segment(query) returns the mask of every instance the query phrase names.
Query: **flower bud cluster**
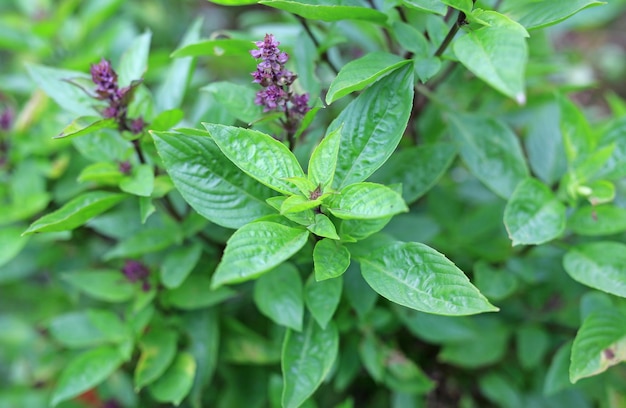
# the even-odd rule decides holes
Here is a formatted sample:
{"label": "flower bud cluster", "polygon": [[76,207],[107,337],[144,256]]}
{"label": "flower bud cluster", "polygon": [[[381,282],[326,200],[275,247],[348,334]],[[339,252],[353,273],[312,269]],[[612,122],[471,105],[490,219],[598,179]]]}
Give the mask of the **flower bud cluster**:
{"label": "flower bud cluster", "polygon": [[142,291],[149,291],[150,287],[149,278],[150,272],[146,266],[142,263],[134,260],[127,260],[122,268],[122,272],[128,280],[133,283],[138,282],[138,281],[142,283]]}

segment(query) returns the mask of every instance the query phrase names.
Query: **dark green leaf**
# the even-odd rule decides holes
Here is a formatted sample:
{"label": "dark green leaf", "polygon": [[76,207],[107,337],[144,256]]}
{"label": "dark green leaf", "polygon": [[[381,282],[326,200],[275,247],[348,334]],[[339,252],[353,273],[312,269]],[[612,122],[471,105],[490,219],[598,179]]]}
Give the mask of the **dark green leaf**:
{"label": "dark green leaf", "polygon": [[408,211],[408,208],[399,194],[390,188],[380,184],[363,182],[346,186],[338,194],[330,196],[327,200],[326,204],[330,212],[335,216],[341,219],[376,219],[391,216],[399,213]]}
{"label": "dark green leaf", "polygon": [[350,253],[342,244],[332,239],[324,238],[316,243],[313,253],[314,269],[316,282],[337,277],[343,274],[350,264]]}
{"label": "dark green leaf", "polygon": [[563,265],[567,273],[575,280],[583,284],[617,296],[626,297],[626,245],[616,242],[603,241],[583,244],[574,247],[567,252],[563,259]]}
{"label": "dark green leaf", "polygon": [[253,296],[255,303],[261,312],[277,324],[298,331],[302,330],[303,317],[304,313],[304,305],[302,283],[298,270],[291,264],[287,263],[283,263],[260,277],[255,283]]}
{"label": "dark green leaf", "polygon": [[191,390],[196,372],[196,362],[191,354],[187,352],[179,352],[176,358],[172,364],[160,378],[149,386],[149,390],[154,399],[160,402],[167,403],[171,403],[178,406]]}
{"label": "dark green leaf", "polygon": [[517,330],[516,335],[517,355],[521,365],[525,369],[531,369],[535,368],[541,364],[550,345],[550,338],[548,332],[538,325],[524,325]]}
{"label": "dark green leaf", "polygon": [[141,353],[134,372],[134,386],[137,391],[160,378],[173,361],[176,354],[177,346],[177,333],[172,330],[168,330],[157,328],[152,328],[149,332],[144,335],[139,342],[139,346]]}
{"label": "dark green leaf", "polygon": [[563,96],[559,96],[558,100],[560,111],[560,128],[562,135],[566,156],[570,164],[575,162],[576,160],[589,154],[593,153],[595,145],[591,129],[582,111],[570,100]]}
{"label": "dark green leaf", "polygon": [[332,322],[324,330],[312,319],[308,319],[302,332],[287,331],[284,339],[281,364],[283,375],[283,385],[282,405],[286,408],[295,408],[300,406],[319,386],[329,372],[337,356],[339,341],[337,329]]}
{"label": "dark green leaf", "polygon": [[125,326],[117,315],[111,311],[105,310],[90,310],[85,311],[68,313],[54,317],[49,324],[48,328],[53,338],[62,345],[69,348],[80,348],[97,346],[107,344],[118,344],[129,339],[131,335],[130,331]]}
{"label": "dark green leaf", "polygon": [[365,20],[381,24],[386,21],[387,16],[381,12],[372,8],[366,7],[363,3],[353,0],[301,0],[297,1],[293,0],[262,0],[258,3],[268,6],[283,10],[300,16],[309,19],[327,21],[352,20]]}
{"label": "dark green leaf", "polygon": [[12,260],[16,256],[17,256],[30,239],[27,235],[26,237],[20,235],[23,231],[23,227],[19,226],[3,226],[0,229],[0,267]]}
{"label": "dark green leaf", "polygon": [[104,259],[109,259],[129,257],[137,257],[149,253],[160,251],[172,245],[181,243],[183,237],[178,225],[173,224],[168,227],[158,228],[143,228],[133,235],[119,242],[104,255]]}
{"label": "dark green leaf", "polygon": [[253,279],[268,271],[288,259],[302,248],[305,244],[309,235],[308,231],[303,229],[290,227],[273,222],[265,221],[259,221],[246,225],[235,232],[228,241],[223,257],[212,278],[212,287],[216,288],[222,285],[241,282]]}
{"label": "dark green leaf", "polygon": [[129,282],[119,270],[105,270],[97,271],[79,271],[63,274],[62,279],[88,295],[96,299],[108,302],[124,302],[129,300],[134,296],[136,289],[134,285]]}
{"label": "dark green leaf", "polygon": [[337,308],[341,299],[343,284],[342,278],[336,279],[330,279],[322,281],[317,281],[312,274],[306,283],[304,292],[306,305],[312,316],[322,329],[326,328]]}
{"label": "dark green leaf", "polygon": [[572,341],[569,341],[564,344],[556,351],[546,374],[543,390],[544,394],[548,396],[554,395],[564,389],[572,387],[572,384],[569,379],[569,371]]}
{"label": "dark green leaf", "polygon": [[190,246],[183,246],[175,249],[167,254],[161,265],[161,281],[166,288],[170,289],[179,287],[184,281],[199,261],[202,251],[202,246],[199,244],[195,244]]}
{"label": "dark green leaf", "polygon": [[215,290],[211,290],[211,282],[209,277],[201,275],[191,275],[178,287],[165,293],[163,297],[164,301],[176,308],[184,310],[191,310],[207,308],[220,303],[236,295],[236,292],[229,288],[225,287],[221,287]]}

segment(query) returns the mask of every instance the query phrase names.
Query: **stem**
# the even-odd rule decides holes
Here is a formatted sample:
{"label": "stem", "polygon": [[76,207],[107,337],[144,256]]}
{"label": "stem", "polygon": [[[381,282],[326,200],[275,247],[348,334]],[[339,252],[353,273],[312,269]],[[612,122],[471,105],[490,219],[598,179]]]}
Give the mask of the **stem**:
{"label": "stem", "polygon": [[435,52],[434,56],[438,57],[442,55],[450,44],[461,26],[466,24],[466,14],[460,11],[457,20],[451,27],[448,33],[439,47]]}
{"label": "stem", "polygon": [[[306,19],[297,15],[295,17],[297,18],[303,27],[307,34],[311,39],[317,49],[321,48],[319,42],[312,32],[306,20]],[[339,74],[339,70],[330,60],[327,52],[325,49],[320,55],[321,60],[325,62],[334,72],[335,74]]]}
{"label": "stem", "polygon": [[141,164],[145,164],[146,162],[145,157],[141,148],[139,141],[139,139],[134,139],[132,142],[134,149],[137,154],[139,161]]}

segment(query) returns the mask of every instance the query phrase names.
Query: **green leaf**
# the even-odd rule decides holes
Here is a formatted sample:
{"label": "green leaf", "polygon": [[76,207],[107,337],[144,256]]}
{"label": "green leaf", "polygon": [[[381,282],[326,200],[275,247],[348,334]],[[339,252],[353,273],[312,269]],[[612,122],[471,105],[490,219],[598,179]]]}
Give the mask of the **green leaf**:
{"label": "green leaf", "polygon": [[153,136],[158,151],[163,160],[165,166],[177,189],[194,210],[214,223],[227,228],[238,228],[258,218],[276,212],[264,201],[272,195],[272,191],[259,184],[253,179],[244,174],[222,154],[211,138],[200,135],[185,135],[178,133],[154,132]]}
{"label": "green leaf", "polygon": [[27,243],[31,237],[20,236],[23,231],[23,226],[2,226],[0,229],[0,267],[7,263],[17,256]]}
{"label": "green leaf", "polygon": [[419,243],[409,243],[393,242],[382,246],[365,256],[354,255],[361,265],[361,272],[368,284],[379,294],[393,302],[416,310],[443,315],[467,315],[498,310],[470,283],[468,278],[449,260],[442,254],[427,246]]}
{"label": "green leaf", "polygon": [[252,87],[224,81],[220,82],[213,82],[199,90],[205,91],[214,95],[220,102],[224,109],[234,117],[246,123],[250,123],[258,119],[262,116],[262,108],[254,103],[256,95],[256,91]]}
{"label": "green leaf", "polygon": [[298,331],[302,330],[303,317],[304,313],[304,306],[302,282],[298,270],[291,264],[287,263],[283,263],[262,276],[255,282],[253,298],[255,303],[261,312],[277,324]]}
{"label": "green leaf", "polygon": [[86,294],[92,298],[108,302],[124,302],[133,298],[136,290],[135,286],[129,282],[119,270],[107,270],[97,271],[79,271],[68,273],[61,275],[62,279]]}
{"label": "green leaf", "polygon": [[340,238],[337,234],[335,226],[332,222],[326,215],[322,214],[315,214],[314,219],[314,223],[307,226],[307,229],[316,235],[320,237],[328,238],[336,240],[339,240]]}
{"label": "green leaf", "polygon": [[571,388],[572,384],[569,379],[569,371],[571,351],[573,341],[568,341],[559,348],[554,355],[545,377],[543,391],[546,396],[550,396],[556,394],[564,389]]}
{"label": "green leaf", "polygon": [[586,0],[571,0],[565,1],[543,0],[518,0],[505,2],[502,8],[502,12],[506,14],[514,20],[520,23],[529,29],[535,29],[544,27],[555,24],[566,19],[580,11],[588,7],[600,5],[605,3],[600,1]]}
{"label": "green leaf", "polygon": [[317,281],[312,274],[306,283],[304,291],[306,305],[312,316],[322,329],[326,328],[337,308],[341,299],[343,287],[343,279],[330,279],[322,281]]}
{"label": "green leaf", "polygon": [[211,282],[208,276],[191,274],[179,287],[165,292],[162,299],[166,303],[176,308],[184,310],[191,310],[207,308],[220,303],[236,295],[236,292],[227,287],[221,287],[215,290],[211,290]]}
{"label": "green leaf", "polygon": [[352,183],[364,181],[388,159],[396,148],[406,128],[411,111],[414,92],[413,87],[413,70],[410,64],[401,67],[375,83],[361,94],[345,108],[329,126],[327,134],[342,127],[342,134],[333,186],[338,189]]}
{"label": "green leaf", "polygon": [[402,2],[406,7],[411,8],[416,8],[416,9],[434,13],[443,16],[447,13],[447,8],[444,3],[439,0],[403,0]]}
{"label": "green leaf", "polygon": [[334,363],[338,352],[339,338],[337,329],[332,322],[323,330],[313,319],[308,319],[302,332],[295,332],[287,329],[284,340],[282,354],[281,365],[283,376],[283,383],[282,406],[286,408],[297,408],[315,391],[326,377]]}
{"label": "green leaf", "polygon": [[342,275],[347,269],[350,264],[350,253],[347,248],[335,240],[327,238],[325,238],[318,241],[314,247],[313,256],[315,277],[316,281],[322,281],[328,279],[335,278]]}
{"label": "green leaf", "polygon": [[109,162],[98,162],[84,167],[77,179],[78,182],[83,182],[90,181],[105,185],[118,185],[124,176],[120,171],[119,165]]}
{"label": "green leaf", "polygon": [[119,344],[129,340],[132,335],[119,316],[111,311],[90,309],[85,311],[68,313],[56,316],[49,323],[48,328],[53,339],[60,344],[69,348],[81,348],[98,346],[108,344]]}
{"label": "green leaf", "polygon": [[570,379],[573,384],[583,378],[592,376],[604,372],[607,368],[626,360],[626,316],[622,313],[615,309],[607,309],[592,313],[584,320],[576,336],[572,347],[570,371]]}
{"label": "green leaf", "polygon": [[256,4],[258,0],[209,0],[210,2],[221,5],[228,6],[239,6],[251,4]]}
{"label": "green leaf", "polygon": [[259,221],[246,225],[235,232],[228,241],[223,257],[212,278],[212,287],[216,288],[222,285],[241,282],[253,279],[268,271],[288,259],[302,248],[305,244],[309,235],[309,231],[298,228],[294,228],[273,222],[265,221]]}
{"label": "green leaf", "polygon": [[335,216],[341,219],[376,219],[391,216],[399,213],[409,211],[400,194],[389,188],[380,184],[362,182],[346,186],[338,194],[330,196],[327,200],[326,205],[331,213]]}
{"label": "green leaf", "polygon": [[405,201],[410,203],[415,201],[435,185],[435,184],[451,165],[456,155],[456,150],[453,145],[441,143],[430,145],[407,148],[394,153],[384,165],[372,175],[371,180],[386,185],[402,183],[402,195]]}
{"label": "green leaf", "polygon": [[269,187],[284,194],[297,194],[298,190],[286,179],[293,177],[304,177],[304,173],[296,158],[286,146],[269,135],[253,130],[215,124],[202,123],[212,138],[224,154],[238,167],[247,174]]}
{"label": "green leaf", "polygon": [[52,393],[51,400],[52,408],[61,402],[77,396],[102,382],[107,378],[122,364],[123,360],[117,348],[108,346],[105,346],[90,350],[70,360],[65,367]]}
{"label": "green leaf", "polygon": [[189,44],[183,46],[174,51],[171,55],[171,57],[176,58],[184,57],[211,56],[223,57],[224,56],[244,56],[248,58],[253,66],[254,61],[250,56],[249,52],[254,46],[251,41],[236,39],[228,39],[218,38],[220,39],[202,40]]}
{"label": "green leaf", "polygon": [[152,166],[148,164],[139,164],[141,165],[133,166],[131,175],[124,177],[120,182],[119,186],[122,191],[142,197],[148,197],[151,195],[154,188],[154,170]]}
{"label": "green leaf", "polygon": [[341,136],[342,127],[340,127],[326,135],[312,153],[309,161],[308,170],[308,178],[315,187],[320,187],[322,192],[326,192],[329,187],[331,187],[336,169]]}
{"label": "green leaf", "polygon": [[151,328],[151,330],[144,335],[139,342],[139,346],[141,353],[134,372],[134,384],[136,392],[155,381],[163,375],[174,359],[176,355],[178,335],[175,331],[156,328]]}
{"label": "green leaf", "polygon": [[621,232],[626,231],[626,209],[610,205],[601,205],[597,206],[588,206],[582,207],[572,214],[568,222],[568,226],[577,234],[587,236],[596,236],[616,234]]}
{"label": "green leaf", "polygon": [[525,68],[528,58],[528,50],[524,35],[517,30],[504,27],[492,26],[487,26],[471,32],[454,41],[453,48],[458,59],[465,67],[478,77],[497,90],[514,99],[520,104],[524,104],[526,100],[524,81]]}
{"label": "green leaf", "polygon": [[626,116],[617,119],[609,125],[608,129],[602,134],[600,141],[600,146],[606,146],[613,145],[614,147],[612,155],[595,177],[602,177],[607,179],[616,180],[626,176],[626,166],[623,164],[626,163]]}
{"label": "green leaf", "polygon": [[546,353],[550,346],[550,338],[547,331],[536,325],[524,325],[517,330],[516,335],[517,355],[521,365],[525,369],[532,369],[537,367],[542,364]]}
{"label": "green leaf", "polygon": [[72,121],[69,125],[64,128],[60,134],[53,138],[72,138],[92,133],[104,129],[118,129],[118,124],[114,118],[103,119],[96,116],[81,116]]}
{"label": "green leaf", "polygon": [[164,403],[171,403],[178,406],[191,390],[196,372],[196,361],[190,353],[186,352],[179,352],[171,366],[166,371],[163,376],[149,386],[150,393],[155,400]]}
{"label": "green leaf", "polygon": [[180,122],[184,117],[184,112],[180,109],[171,109],[160,112],[148,126],[150,130],[157,131],[167,131]]}
{"label": "green leaf", "polygon": [[565,229],[566,217],[565,218],[566,208],[554,195],[550,189],[542,183],[534,179],[528,178],[520,183],[511,196],[505,208],[504,217],[504,223],[514,246],[522,244],[527,245],[545,243],[561,235]]}
{"label": "green leaf", "polygon": [[286,11],[293,14],[309,19],[326,21],[330,22],[344,20],[364,20],[381,24],[387,20],[387,16],[383,13],[372,8],[362,6],[362,3],[354,0],[297,0],[262,0],[257,3]]}
{"label": "green leaf", "polygon": [[325,98],[327,104],[330,104],[346,95],[364,88],[386,74],[410,62],[397,55],[379,51],[370,53],[358,59],[352,61],[343,66],[331,84]]}
{"label": "green leaf", "polygon": [[528,177],[528,171],[522,150],[516,135],[503,123],[495,119],[481,117],[473,115],[455,113],[448,116],[452,134],[458,145],[461,156],[473,174],[490,189],[503,198],[507,198],[512,194],[518,183]]}
{"label": "green leaf", "polygon": [[31,224],[24,234],[39,232],[48,232],[72,230],[84,224],[92,218],[106,211],[124,199],[127,195],[100,191],[94,191],[82,194],[76,197],[57,210],[42,217]]}
{"label": "green leaf", "polygon": [[175,224],[168,227],[154,228],[145,228],[119,242],[104,255],[104,258],[108,260],[111,259],[129,257],[137,257],[149,253],[160,251],[172,245],[181,243],[183,237],[178,225]]}
{"label": "green leaf", "polygon": [[306,197],[299,195],[294,195],[286,198],[282,203],[280,209],[280,213],[284,215],[291,213],[296,213],[312,209],[318,207],[322,204],[322,199],[311,200]]}
{"label": "green leaf", "polygon": [[[467,369],[475,370],[479,368],[491,365],[500,361],[508,350],[509,346],[509,331],[506,325],[500,320],[485,316],[478,316],[483,319],[477,319],[474,334],[471,338],[464,341],[450,342],[445,344],[438,356],[439,361]],[[489,332],[489,336],[484,335]]]}
{"label": "green leaf", "polygon": [[603,241],[583,244],[574,247],[567,252],[563,259],[563,265],[567,273],[575,280],[590,287],[621,297],[626,297],[626,245],[616,242]]}
{"label": "green leaf", "polygon": [[583,157],[594,152],[595,143],[593,139],[592,131],[589,124],[581,110],[570,100],[562,95],[557,98],[559,104],[560,112],[560,128],[562,135],[566,156],[570,164],[575,162],[578,158]]}
{"label": "green leaf", "polygon": [[461,11],[467,15],[470,14],[473,8],[473,4],[472,0],[441,0],[441,2],[451,7]]}
{"label": "green leaf", "polygon": [[188,246],[182,246],[173,250],[167,254],[161,265],[160,274],[161,272],[161,281],[166,288],[170,289],[179,287],[182,284],[198,262],[202,253],[202,246],[199,244],[195,244]]}
{"label": "green leaf", "polygon": [[118,76],[118,82],[121,87],[130,85],[132,81],[139,80],[142,78],[148,67],[148,60],[151,38],[151,32],[147,31],[145,33],[139,36],[132,41],[129,46],[124,52],[122,56],[117,70]]}
{"label": "green leaf", "polygon": [[475,263],[473,278],[474,278],[476,287],[490,300],[502,300],[514,293],[518,286],[518,278],[507,270],[495,269],[482,260]]}

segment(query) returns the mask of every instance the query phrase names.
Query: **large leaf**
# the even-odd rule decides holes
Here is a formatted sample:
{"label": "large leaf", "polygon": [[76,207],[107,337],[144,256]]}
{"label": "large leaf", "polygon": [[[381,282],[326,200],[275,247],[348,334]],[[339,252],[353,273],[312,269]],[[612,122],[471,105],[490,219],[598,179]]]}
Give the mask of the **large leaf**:
{"label": "large leaf", "polygon": [[338,194],[330,196],[327,201],[326,205],[332,214],[341,219],[376,219],[391,216],[399,213],[409,211],[400,194],[390,188],[380,184],[370,183],[363,182],[349,185],[343,188]]}
{"label": "large leaf", "polygon": [[563,259],[563,265],[567,273],[575,280],[583,284],[617,296],[626,297],[626,244],[615,242],[604,241],[582,244],[574,247],[567,252]]}
{"label": "large leaf", "polygon": [[170,367],[166,371],[163,376],[149,386],[150,393],[156,401],[171,403],[178,406],[191,390],[194,380],[196,372],[196,361],[190,353],[186,352],[179,352],[176,358]]}
{"label": "large leaf", "polygon": [[508,198],[519,183],[528,176],[528,171],[519,142],[515,134],[504,124],[496,119],[464,114],[449,114],[450,129],[459,147],[461,156],[474,175],[494,192],[504,198]]}
{"label": "large leaf", "polygon": [[259,184],[253,179],[244,174],[222,154],[211,138],[201,135],[187,135],[169,132],[154,132],[153,135],[157,149],[164,162],[166,168],[176,187],[186,201],[200,214],[216,224],[229,228],[238,228],[258,218],[276,212],[264,201],[272,195],[272,191]]}
{"label": "large leaf", "polygon": [[162,376],[175,357],[176,353],[178,337],[176,331],[157,328],[151,328],[151,330],[142,337],[139,343],[141,354],[137,363],[134,374],[134,381],[135,389],[139,390],[145,386],[155,381]]}
{"label": "large leaf", "polygon": [[402,184],[402,195],[405,201],[410,203],[415,201],[430,189],[451,165],[456,155],[456,150],[451,144],[435,144],[408,148],[393,154],[387,162],[370,178],[374,181],[388,185],[398,183]]}
{"label": "large leaf", "polygon": [[283,374],[283,383],[282,406],[286,408],[295,408],[300,406],[319,386],[329,372],[337,356],[339,339],[337,328],[331,322],[324,330],[312,319],[308,319],[302,332],[287,331],[283,345],[281,365]]}
{"label": "large leaf", "polygon": [[405,65],[380,80],[366,90],[347,106],[331,124],[327,130],[327,134],[343,126],[336,171],[333,186],[337,188],[365,180],[388,159],[397,146],[405,130],[412,107],[413,95],[413,71],[411,65]]}
{"label": "large leaf", "polygon": [[509,235],[514,245],[525,244],[540,244],[552,240],[564,232],[566,220],[565,216],[566,208],[554,195],[549,188],[542,183],[534,179],[528,178],[520,183],[511,196],[505,208],[504,217],[504,222]]}
{"label": "large leaf", "polygon": [[382,76],[410,62],[397,55],[384,52],[373,52],[350,62],[343,66],[340,71],[332,82],[326,95],[326,103],[329,104],[352,92],[360,90],[372,83]]}
{"label": "large leaf", "polygon": [[506,14],[514,20],[520,23],[529,29],[535,29],[555,24],[588,7],[600,5],[605,3],[600,1],[588,0],[516,0],[504,2],[502,12]]}
{"label": "large leaf", "polygon": [[403,0],[402,3],[407,7],[434,13],[442,16],[446,14],[447,8],[444,3],[439,0]]}
{"label": "large leaf", "polygon": [[364,3],[356,0],[262,0],[258,3],[268,6],[283,10],[309,19],[327,21],[336,21],[353,19],[356,20],[365,20],[377,23],[384,23],[388,17],[385,14],[372,8],[368,7]]}
{"label": "large leaf", "polygon": [[151,32],[147,31],[133,40],[123,54],[117,71],[119,85],[122,87],[130,85],[132,81],[138,80],[142,78],[148,67],[148,58],[151,39]]}
{"label": "large leaf", "polygon": [[254,290],[254,300],[261,313],[268,317],[277,324],[298,331],[302,330],[304,310],[304,306],[302,282],[298,270],[292,264],[284,263],[260,277],[255,283]]}
{"label": "large leaf", "polygon": [[304,173],[296,158],[286,146],[269,135],[253,130],[216,124],[203,123],[204,126],[220,149],[234,164],[247,174],[269,187],[284,194],[297,194],[298,190],[286,179],[293,177],[304,177]]}
{"label": "large leaf", "polygon": [[265,221],[259,221],[246,225],[235,232],[228,241],[223,257],[214,274],[212,280],[213,289],[225,284],[241,282],[255,278],[275,267],[292,256],[302,248],[306,242],[309,235],[308,231],[303,229],[290,227],[273,222]]}
{"label": "large leaf", "polygon": [[528,50],[524,35],[517,30],[504,27],[492,26],[486,26],[459,38],[454,43],[453,48],[456,55],[462,64],[473,73],[497,90],[523,104],[526,99],[524,81],[525,68],[528,58]]}
{"label": "large leaf", "polygon": [[119,270],[103,270],[99,271],[76,271],[62,275],[62,279],[93,298],[109,302],[122,302],[130,300],[135,294],[135,286],[130,283]]}
{"label": "large leaf", "polygon": [[102,382],[116,370],[123,361],[120,353],[116,347],[104,346],[86,352],[69,361],[65,367],[52,393],[51,400],[52,408],[61,402],[77,396]]}
{"label": "large leaf", "polygon": [[603,309],[590,314],[584,321],[577,334],[572,347],[570,371],[570,380],[574,383],[583,378],[599,374],[611,366],[626,360],[626,315],[615,309]]}
{"label": "large leaf", "polygon": [[361,264],[361,272],[368,284],[378,293],[391,301],[416,310],[443,315],[467,315],[498,310],[474,287],[460,269],[443,255],[428,246],[418,243],[390,242],[367,254],[354,255]]}
{"label": "large leaf", "polygon": [[31,224],[24,234],[39,232],[47,232],[71,230],[86,223],[90,219],[106,211],[124,199],[127,195],[100,191],[94,191],[82,194],[76,197],[57,210],[40,218]]}
{"label": "large leaf", "polygon": [[323,281],[316,281],[312,274],[305,286],[305,302],[309,311],[317,323],[324,329],[326,328],[337,308],[341,299],[343,284],[343,279],[330,279]]}

